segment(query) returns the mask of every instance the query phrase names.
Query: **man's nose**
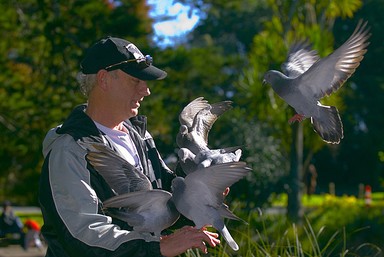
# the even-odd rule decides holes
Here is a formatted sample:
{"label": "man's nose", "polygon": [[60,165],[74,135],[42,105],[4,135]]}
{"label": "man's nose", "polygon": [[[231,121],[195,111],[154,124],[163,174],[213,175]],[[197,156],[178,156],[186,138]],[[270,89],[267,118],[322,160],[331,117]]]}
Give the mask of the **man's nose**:
{"label": "man's nose", "polygon": [[149,87],[148,87],[146,82],[142,80],[140,80],[138,87],[139,92],[144,96],[148,96],[150,95],[150,91]]}

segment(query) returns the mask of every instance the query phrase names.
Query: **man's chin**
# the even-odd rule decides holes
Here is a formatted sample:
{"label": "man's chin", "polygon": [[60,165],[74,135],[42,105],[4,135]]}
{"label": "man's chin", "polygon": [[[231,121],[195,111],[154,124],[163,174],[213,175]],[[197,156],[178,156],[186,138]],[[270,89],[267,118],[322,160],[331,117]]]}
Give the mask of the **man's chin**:
{"label": "man's chin", "polygon": [[131,109],[131,113],[130,111],[131,114],[131,117],[137,116],[139,112],[138,109],[139,108],[134,108],[136,109]]}

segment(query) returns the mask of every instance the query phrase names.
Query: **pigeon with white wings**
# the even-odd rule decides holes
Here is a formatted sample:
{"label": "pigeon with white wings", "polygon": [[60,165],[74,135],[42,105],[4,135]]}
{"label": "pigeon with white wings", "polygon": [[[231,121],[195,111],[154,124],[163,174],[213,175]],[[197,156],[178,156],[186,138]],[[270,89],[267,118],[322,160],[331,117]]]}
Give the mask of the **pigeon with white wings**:
{"label": "pigeon with white wings", "polygon": [[359,21],[357,27],[347,41],[333,52],[324,58],[320,59],[316,52],[310,49],[305,45],[295,45],[290,51],[287,62],[283,67],[284,74],[275,70],[268,71],[264,76],[263,84],[270,84],[275,93],[296,110],[296,114],[289,120],[290,123],[296,121],[300,122],[306,118],[310,118],[314,129],[325,142],[334,144],[338,144],[343,137],[343,125],[338,110],[335,106],[326,106],[321,104],[319,100],[326,96],[328,96],[339,89],[344,83],[355,71],[364,57],[369,44],[368,40],[370,36],[367,26],[367,22]]}
{"label": "pigeon with white wings", "polygon": [[140,191],[123,194],[110,198],[103,202],[103,207],[107,214],[111,216],[127,222],[131,227],[132,225],[134,231],[143,232],[154,233],[156,237],[161,237],[161,232],[174,224],[179,218],[180,214],[177,210],[172,200],[172,194],[166,191],[158,189],[154,189],[152,190]]}
{"label": "pigeon with white wings", "polygon": [[199,229],[207,225],[212,225],[222,235],[224,239],[233,250],[237,251],[239,247],[232,237],[224,223],[223,217],[236,220],[242,220],[229,210],[228,206],[224,204],[224,197],[223,193],[227,188],[247,175],[250,170],[247,166],[245,162],[232,162],[213,165],[206,168],[202,168],[188,174],[185,178],[177,177],[172,181],[172,199],[178,211],[187,218],[194,222],[195,226]]}

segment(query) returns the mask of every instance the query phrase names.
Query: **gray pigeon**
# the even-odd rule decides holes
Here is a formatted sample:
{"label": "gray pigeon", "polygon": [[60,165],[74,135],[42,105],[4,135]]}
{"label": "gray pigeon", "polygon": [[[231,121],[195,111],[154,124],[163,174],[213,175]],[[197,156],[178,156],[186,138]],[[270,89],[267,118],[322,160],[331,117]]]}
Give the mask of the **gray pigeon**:
{"label": "gray pigeon", "polygon": [[306,45],[297,45],[292,48],[289,54],[287,62],[283,67],[284,74],[275,70],[268,71],[264,76],[263,84],[267,83],[271,85],[273,90],[286,102],[295,109],[296,113],[288,122],[300,121],[310,117],[314,129],[326,143],[338,144],[343,137],[343,126],[336,106],[325,106],[318,101],[325,96],[328,96],[339,89],[344,83],[355,71],[366,53],[366,49],[369,44],[368,40],[370,36],[369,29],[366,22],[359,21],[355,30],[348,40],[331,54],[324,58],[320,59],[315,51],[311,50]]}
{"label": "gray pigeon", "polygon": [[[180,128],[178,135],[177,133],[176,142],[180,148],[178,151],[178,155],[180,159],[180,164],[185,174],[187,174],[197,169],[199,165],[202,166],[207,167],[207,165],[227,162],[238,161],[241,156],[241,150],[237,147],[222,149],[215,149],[213,150],[208,147],[208,134],[214,123],[222,114],[232,108],[232,101],[224,101],[212,104],[210,104],[202,97],[198,97],[187,105],[182,111],[179,116]],[[231,151],[237,151],[234,153]]]}
{"label": "gray pigeon", "polygon": [[214,150],[202,151],[196,155],[196,160],[194,162],[198,164],[198,168],[205,168],[215,164],[225,163],[232,162],[236,162],[240,160],[242,151],[240,150],[242,149],[236,149],[234,153],[225,149],[212,149]]}
{"label": "gray pigeon", "polygon": [[120,195],[111,198],[103,202],[103,207],[106,213],[111,216],[127,222],[135,231],[153,233],[159,237],[161,232],[175,223],[180,215],[176,209],[171,199],[171,193],[163,190],[153,188],[148,178],[139,170],[129,163],[110,148],[102,143],[93,141],[85,137],[82,141],[78,141],[78,144],[85,148],[88,152],[86,157],[90,163],[100,174],[114,191]]}
{"label": "gray pigeon", "polygon": [[185,174],[188,174],[200,168],[204,168],[214,164],[226,163],[231,162],[235,162],[240,160],[242,152],[238,147],[233,147],[231,148],[202,150],[196,155],[192,153],[189,149],[185,148],[180,148],[178,152],[178,158],[179,156],[181,166]]}
{"label": "gray pigeon", "polygon": [[107,146],[100,142],[95,142],[88,139],[83,139],[83,141],[78,140],[78,144],[85,148],[88,152],[86,156],[87,159],[90,163],[116,193],[122,194],[135,191],[146,190],[151,190],[152,186],[148,178],[139,170],[117,154],[117,153]]}
{"label": "gray pigeon", "polygon": [[231,212],[223,202],[224,198],[223,192],[229,187],[236,182],[247,175],[250,170],[247,166],[245,162],[234,162],[230,163],[226,163],[213,165],[206,168],[199,169],[189,174],[185,178],[177,177],[172,181],[172,198],[178,211],[187,218],[194,222],[195,226],[199,229],[207,225],[211,225],[218,230],[225,240],[233,250],[237,251],[239,247],[232,237],[224,223],[223,218],[227,218],[237,220],[242,220]]}
{"label": "gray pigeon", "polygon": [[221,115],[228,110],[232,108],[232,101],[224,101],[212,104],[209,104],[203,97],[199,97],[194,100],[187,105],[182,111],[179,116],[180,128],[179,132],[176,137],[176,141],[177,145],[181,148],[185,148],[189,149],[192,153],[197,154],[202,150],[209,150],[208,145],[208,134],[214,123],[218,118]]}
{"label": "gray pigeon", "polygon": [[196,155],[192,153],[189,149],[185,148],[180,148],[177,153],[179,158],[179,163],[182,169],[182,170],[186,175],[196,170],[197,170],[197,168],[198,164],[195,163]]}
{"label": "gray pigeon", "polygon": [[107,214],[111,216],[127,222],[136,232],[145,232],[154,233],[156,237],[160,237],[162,231],[171,226],[177,221],[180,215],[171,199],[172,194],[166,191],[158,189],[151,190],[132,192],[113,197],[103,202],[103,207]]}

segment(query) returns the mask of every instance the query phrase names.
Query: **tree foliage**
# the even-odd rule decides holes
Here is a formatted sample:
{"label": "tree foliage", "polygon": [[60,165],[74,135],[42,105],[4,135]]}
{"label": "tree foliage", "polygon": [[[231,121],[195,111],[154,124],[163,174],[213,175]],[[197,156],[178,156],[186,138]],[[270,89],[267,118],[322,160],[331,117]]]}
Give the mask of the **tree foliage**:
{"label": "tree foliage", "polygon": [[38,1],[24,0],[22,1],[0,1],[0,7],[3,12],[0,22],[0,31],[2,38],[0,45],[1,55],[5,57],[0,62],[0,67],[2,71],[0,75],[0,142],[1,164],[0,197],[6,196],[11,199],[16,198],[19,203],[36,203],[37,183],[42,160],[41,147],[45,134],[50,128],[62,123],[65,118],[74,106],[84,101],[79,93],[75,77],[79,69],[79,63],[87,47],[100,38],[108,35],[112,35],[136,39],[137,44],[145,42],[143,49],[148,50],[147,36],[151,31],[151,21],[148,17],[148,10],[145,1],[79,1],[71,0],[64,3],[57,1]]}
{"label": "tree foliage", "polygon": [[[232,98],[241,111],[231,117],[249,125],[251,130],[255,123],[263,123],[267,134],[279,140],[279,151],[286,154],[285,161],[289,162],[289,151],[291,143],[291,128],[286,121],[293,115],[293,111],[267,87],[261,85],[263,73],[270,69],[280,69],[280,64],[284,61],[289,45],[296,40],[308,39],[322,58],[343,43],[352,33],[360,17],[367,20],[372,27],[372,33],[380,34],[379,27],[382,22],[379,1],[363,1],[358,0],[326,1],[219,1],[210,0],[204,1],[184,0],[179,1],[203,12],[201,21],[191,34],[190,45],[198,47],[214,46],[221,47],[227,44],[225,56],[238,56],[242,62],[238,67],[243,67],[242,71],[237,73],[229,83],[235,86]],[[353,89],[362,78],[365,85],[374,85],[377,78],[382,85],[381,76],[371,74],[374,65],[369,64],[370,56],[380,56],[383,52],[379,42],[374,45],[374,36],[365,58],[355,74],[340,90],[330,97],[322,99],[322,103],[338,106],[344,125],[345,137],[339,146],[326,145],[312,129],[308,120],[303,122],[304,134],[304,168],[311,161],[315,163],[320,174],[320,190],[327,190],[326,186],[327,182],[336,182],[340,186],[348,184],[357,186],[358,182],[376,184],[372,179],[376,178],[382,165],[377,160],[379,149],[375,147],[368,149],[368,145],[373,143],[373,135],[378,147],[380,140],[375,136],[375,126],[380,132],[380,121],[374,113],[381,110],[377,105],[381,90],[380,86],[358,86],[365,93]],[[378,126],[370,125],[370,132],[363,132],[367,120],[373,118]],[[263,173],[259,158],[259,163],[254,163],[255,173]],[[373,169],[367,176],[361,172],[367,165]],[[362,161],[357,156],[362,151],[367,162]],[[348,153],[356,153],[356,158],[348,158]],[[346,181],[347,173],[354,175]],[[374,96],[370,94],[364,97],[370,91],[375,91]],[[254,159],[252,154],[243,157]],[[363,71],[366,64],[368,72]],[[368,101],[354,102],[359,99]],[[361,134],[356,139],[356,133]],[[268,178],[273,180],[273,175]],[[367,113],[373,113],[367,117]]]}

